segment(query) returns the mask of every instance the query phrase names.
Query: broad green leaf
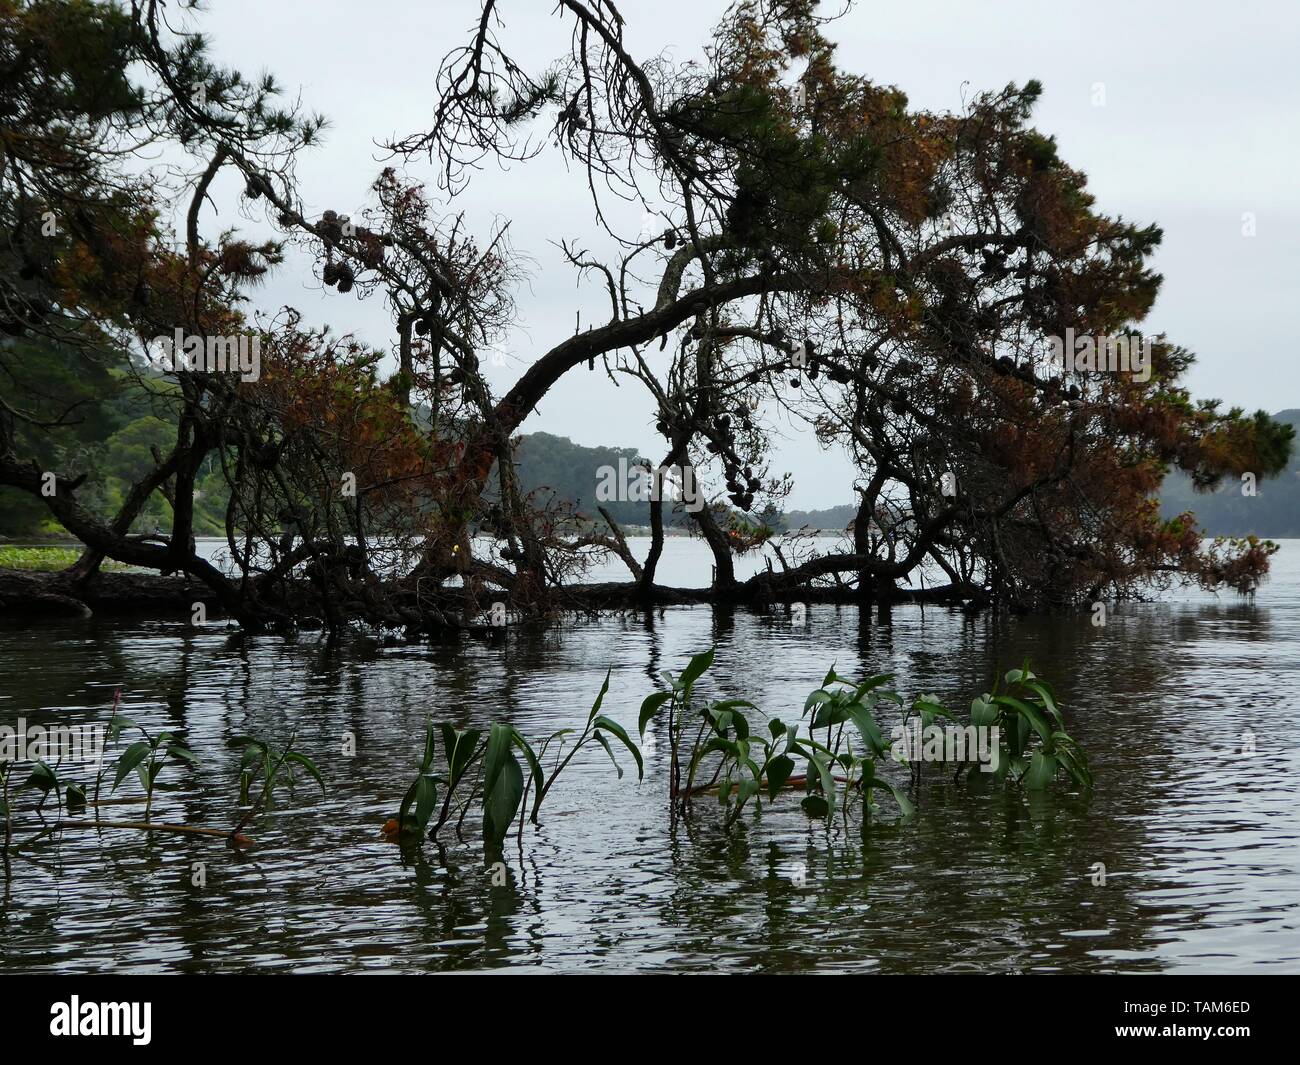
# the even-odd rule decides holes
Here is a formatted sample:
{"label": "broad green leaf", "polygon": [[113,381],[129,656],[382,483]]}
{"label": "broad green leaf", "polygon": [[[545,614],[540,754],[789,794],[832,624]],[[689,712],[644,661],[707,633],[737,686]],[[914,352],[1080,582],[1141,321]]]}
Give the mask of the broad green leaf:
{"label": "broad green leaf", "polygon": [[431,818],[437,799],[436,785],[434,780],[430,775],[422,774],[416,779],[414,796],[415,812],[415,817],[421,831],[427,826]]}
{"label": "broad green leaf", "polygon": [[1050,690],[1043,682],[1036,680],[1026,681],[1027,686],[1037,694],[1043,705],[1052,716],[1059,727],[1064,728],[1064,719],[1059,709],[1056,705]]}
{"label": "broad green leaf", "polygon": [[994,724],[998,716],[998,710],[991,702],[981,698],[975,698],[971,704],[971,723],[978,727],[988,727]]}
{"label": "broad green leaf", "polygon": [[813,691],[807,698],[803,709],[805,716],[810,708],[833,701],[833,696],[823,688]]}
{"label": "broad green leaf", "polygon": [[869,678],[858,685],[854,697],[854,701],[859,701],[868,693],[894,678],[894,674],[882,674]]}
{"label": "broad green leaf", "polygon": [[491,851],[499,851],[521,802],[523,791],[523,775],[520,765],[508,745],[500,758],[492,788],[485,792],[483,811],[483,829],[485,846]]}
{"label": "broad green leaf", "polygon": [[286,762],[299,765],[307,771],[316,781],[320,787],[323,795],[326,791],[325,783],[319,769],[311,759],[298,752],[290,751],[285,757]]}
{"label": "broad green leaf", "polygon": [[914,705],[924,713],[929,714],[931,722],[936,717],[942,717],[952,720],[956,720],[956,716],[941,704],[932,696],[924,696],[916,700]]}
{"label": "broad green leaf", "polygon": [[636,744],[632,741],[623,727],[608,717],[603,715],[595,720],[594,725],[598,730],[603,729],[613,735],[623,743],[633,756],[638,768],[638,781],[644,778],[644,766],[641,753]]}
{"label": "broad green leaf", "polygon": [[721,736],[713,736],[703,743],[700,749],[701,755],[713,752],[717,752],[729,757],[740,758],[740,749],[737,742]]}
{"label": "broad green leaf", "polygon": [[640,736],[644,736],[646,726],[653,718],[661,706],[671,698],[673,694],[670,690],[651,693],[643,702],[640,709],[638,724]]}
{"label": "broad green leaf", "polygon": [[612,667],[608,670],[602,686],[594,703],[589,714],[588,720],[589,724],[598,714],[604,698],[608,691]]}
{"label": "broad green leaf", "polygon": [[743,699],[720,700],[712,705],[719,710],[733,710],[737,708],[742,707],[753,709],[758,709],[751,701]]}
{"label": "broad green leaf", "polygon": [[1032,790],[1041,790],[1049,786],[1055,775],[1057,766],[1054,756],[1037,749],[1031,756],[1029,769],[1025,778],[1028,788]]}
{"label": "broad green leaf", "polygon": [[720,805],[726,806],[730,797],[734,785],[730,772],[718,783],[718,800]]}
{"label": "broad green leaf", "polygon": [[873,715],[867,707],[860,703],[853,703],[847,709],[849,715],[853,721],[868,748],[878,756],[883,756],[886,750],[886,746],[882,732]]}
{"label": "broad green leaf", "polygon": [[604,748],[615,768],[619,779],[623,777],[623,771],[617,760],[612,748],[607,738],[603,732],[598,730],[594,732],[594,737],[599,744]]}
{"label": "broad green leaf", "polygon": [[798,738],[798,724],[785,730],[786,740],[785,753],[789,754],[792,749],[795,748]]}
{"label": "broad green leaf", "polygon": [[1036,708],[1015,697],[1007,696],[997,696],[994,701],[1003,705],[1011,707],[1026,720],[1039,735],[1045,744],[1050,747],[1052,743],[1052,730],[1043,714]]}
{"label": "broad green leaf", "polygon": [[398,818],[399,830],[403,832],[423,827],[409,814],[411,806],[415,803],[420,781],[425,778],[422,773],[408,788],[399,807]]}
{"label": "broad green leaf", "polygon": [[484,759],[483,793],[485,797],[491,794],[496,784],[498,776],[505,766],[513,741],[513,730],[510,726],[500,723],[492,723]]}
{"label": "broad green leaf", "polygon": [[749,728],[747,720],[742,714],[737,711],[731,711],[733,726],[739,739],[746,740],[749,736]]}
{"label": "broad green leaf", "polygon": [[435,734],[432,719],[426,719],[425,744],[421,762],[421,773],[428,773],[432,767],[435,754]]}
{"label": "broad green leaf", "polygon": [[809,727],[813,729],[832,727],[843,722],[849,718],[846,699],[838,697],[829,702],[819,704],[814,712],[814,715]]}
{"label": "broad green leaf", "polygon": [[747,720],[738,710],[742,707],[757,709],[752,703],[746,700],[734,699],[713,704],[712,710],[729,716],[729,727],[735,728],[738,737],[745,738],[749,736],[749,728]]}
{"label": "broad green leaf", "polygon": [[778,755],[767,764],[767,788],[770,801],[774,801],[778,793],[792,774],[796,764],[787,755]]}
{"label": "broad green leaf", "polygon": [[1081,787],[1090,788],[1092,784],[1092,776],[1085,759],[1080,751],[1073,747],[1059,746],[1055,752],[1055,756],[1059,764],[1063,766],[1072,779]]}
{"label": "broad green leaf", "polygon": [[34,766],[31,774],[19,789],[35,789],[46,793],[58,787],[57,773],[46,762],[38,761]]}
{"label": "broad green leaf", "polygon": [[813,752],[820,752],[828,759],[834,757],[834,753],[827,747],[810,736],[792,744],[792,747],[805,757],[809,758],[813,757]]}
{"label": "broad green leaf", "polygon": [[454,789],[460,782],[466,770],[471,763],[481,735],[481,729],[456,730],[451,724],[443,722],[440,726],[443,738],[445,754],[449,768],[449,788]]}
{"label": "broad green leaf", "polygon": [[142,740],[130,745],[117,760],[115,779],[112,791],[121,784],[122,780],[144,760],[149,754],[151,749],[149,743]]}
{"label": "broad green leaf", "polygon": [[706,652],[701,653],[692,657],[688,665],[681,675],[678,682],[683,689],[689,689],[702,674],[711,667],[714,661],[715,649],[711,648]]}
{"label": "broad green leaf", "polygon": [[830,760],[819,752],[813,751],[810,756],[813,764],[817,769],[822,795],[825,799],[829,809],[834,807],[836,794],[835,783]]}

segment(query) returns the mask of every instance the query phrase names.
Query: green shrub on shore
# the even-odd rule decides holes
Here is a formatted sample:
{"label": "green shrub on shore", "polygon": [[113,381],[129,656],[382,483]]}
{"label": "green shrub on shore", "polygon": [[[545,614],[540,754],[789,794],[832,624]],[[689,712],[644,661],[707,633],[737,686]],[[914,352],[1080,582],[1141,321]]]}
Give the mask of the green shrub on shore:
{"label": "green shrub on shore", "polygon": [[[0,568],[50,572],[66,569],[75,563],[82,553],[82,549],[78,547],[46,546],[32,547],[19,547],[7,546],[0,548]],[[128,569],[124,564],[106,560],[101,569]]]}

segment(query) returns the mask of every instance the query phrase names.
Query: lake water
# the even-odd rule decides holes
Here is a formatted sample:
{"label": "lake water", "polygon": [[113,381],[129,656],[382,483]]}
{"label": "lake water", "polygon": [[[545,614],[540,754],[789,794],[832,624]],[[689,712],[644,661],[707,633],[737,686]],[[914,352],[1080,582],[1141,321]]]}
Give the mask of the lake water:
{"label": "lake water", "polygon": [[[703,540],[691,536],[667,535],[665,539],[656,574],[656,584],[668,587],[696,587],[709,585],[712,578],[712,555]],[[589,569],[582,579],[590,583],[630,581],[631,575],[626,564],[607,552],[589,551]],[[798,549],[797,557],[786,550],[786,563],[794,566],[810,553],[830,553],[852,550],[851,537],[821,535],[808,538]],[[744,581],[769,565],[780,572],[780,562],[769,546],[734,556],[735,577]],[[197,553],[227,573],[234,573],[227,541],[219,538],[197,538]],[[648,536],[627,536],[628,544],[638,561],[645,563],[651,542]],[[496,541],[489,537],[477,537],[472,548],[476,556],[488,558]]]}
{"label": "lake water", "polygon": [[[169,767],[162,778],[180,786],[157,797],[154,819],[227,828],[238,819],[236,735],[255,733],[283,741],[292,732],[328,777],[326,798],[306,782],[247,829],[257,846],[240,853],[205,838],[71,830],[15,859],[0,913],[0,969],[13,972],[413,971],[484,970],[1263,972],[1300,970],[1300,755],[1291,726],[1300,693],[1300,542],[1286,542],[1273,575],[1253,602],[1192,592],[1153,604],[1117,606],[1102,629],[1085,612],[1058,618],[965,617],[951,609],[896,607],[887,621],[849,607],[814,606],[800,629],[784,609],[769,615],[688,607],[512,632],[502,641],[410,645],[358,637],[332,648],[314,633],[289,641],[174,620],[0,621],[0,724],[106,721],[116,685],[122,684],[125,714],[153,729],[184,730],[200,764]],[[465,844],[425,848],[413,862],[378,837],[417,769],[425,717],[479,725],[506,718],[531,738],[582,723],[608,667],[614,669],[604,710],[630,727],[655,675],[716,642],[717,663],[702,691],[744,697],[791,721],[831,664],[848,676],[893,671],[905,696],[930,690],[961,709],[996,673],[1029,657],[1063,700],[1069,728],[1088,753],[1097,785],[1088,799],[1065,789],[1035,798],[928,773],[914,818],[896,822],[888,805],[863,835],[857,821],[809,821],[792,792],[724,835],[715,803],[702,802],[696,822],[669,828],[663,746],[648,757],[645,783],[616,777],[602,750],[583,751],[548,798],[540,827],[507,847],[507,883],[494,886],[470,823]],[[669,540],[665,583],[707,583],[708,551],[696,540]],[[17,840],[36,832],[30,793],[18,799]],[[357,739],[355,758],[340,753],[347,732]],[[131,806],[107,808],[106,816],[139,815]]]}

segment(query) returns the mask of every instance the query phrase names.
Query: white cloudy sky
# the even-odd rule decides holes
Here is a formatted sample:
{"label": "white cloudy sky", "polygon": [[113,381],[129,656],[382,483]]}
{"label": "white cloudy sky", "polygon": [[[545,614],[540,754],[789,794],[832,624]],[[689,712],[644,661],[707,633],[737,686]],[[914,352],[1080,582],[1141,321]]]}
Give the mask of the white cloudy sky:
{"label": "white cloudy sky", "polygon": [[[1199,353],[1190,381],[1194,393],[1252,409],[1300,407],[1291,325],[1300,288],[1300,63],[1300,5],[1290,0],[1247,0],[1231,5],[1187,0],[971,1],[963,0],[862,1],[830,30],[846,67],[904,90],[917,108],[956,109],[968,93],[1037,77],[1046,88],[1035,124],[1058,139],[1064,158],[1087,173],[1102,211],[1161,224],[1167,236],[1154,264],[1167,279],[1148,325]],[[478,20],[475,0],[212,0],[201,23],[218,57],[250,73],[268,69],[332,122],[326,139],[299,167],[308,210],[354,211],[384,161],[374,141],[423,129],[431,110],[436,63]],[[533,260],[530,283],[518,293],[521,325],[510,345],[513,362],[492,377],[497,390],[573,328],[575,309],[582,308],[584,325],[597,321],[605,296],[595,288],[580,288],[551,245],[562,238],[595,239],[592,213],[580,176],[567,174],[556,151],[522,168],[482,174],[460,205],[482,233],[497,219],[510,219],[514,246]],[[615,392],[604,377],[577,371],[564,380],[525,427],[565,434],[580,443],[634,446],[656,456],[661,448],[646,399],[626,387]],[[621,0],[631,52],[642,58],[667,48],[683,60],[695,55],[723,0]],[[278,276],[258,300],[267,305],[293,303],[318,320],[386,347],[392,340],[381,302],[323,292],[302,263]],[[851,500],[851,471],[791,426],[776,463],[796,476],[793,506],[826,506]],[[502,0],[518,52],[540,69],[566,46],[549,0]],[[229,176],[218,192],[219,224],[251,227],[237,216],[238,187]],[[1257,236],[1242,237],[1243,212],[1257,216]],[[405,169],[433,183],[434,171],[418,161]],[[1092,104],[1097,82],[1105,85],[1105,106]]]}

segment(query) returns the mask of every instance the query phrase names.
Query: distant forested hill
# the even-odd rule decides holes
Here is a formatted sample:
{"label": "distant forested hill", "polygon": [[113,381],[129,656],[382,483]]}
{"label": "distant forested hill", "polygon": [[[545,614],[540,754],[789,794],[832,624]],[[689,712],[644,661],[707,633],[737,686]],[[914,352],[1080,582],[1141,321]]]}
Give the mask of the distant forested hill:
{"label": "distant forested hill", "polygon": [[649,503],[645,502],[617,501],[601,503],[596,494],[602,466],[617,469],[622,458],[630,471],[640,457],[636,449],[611,447],[587,447],[573,443],[570,439],[545,432],[524,435],[516,452],[516,460],[521,484],[525,491],[550,490],[556,499],[570,502],[585,516],[600,522],[597,506],[604,505],[619,525],[648,525],[650,521]]}
{"label": "distant forested hill", "polygon": [[796,530],[805,526],[829,532],[837,532],[845,530],[850,522],[855,518],[857,510],[856,505],[847,504],[828,508],[809,510],[790,510],[782,516],[782,530]]}
{"label": "distant forested hill", "polygon": [[[0,377],[0,396],[17,409],[30,410],[40,397],[48,398],[52,410],[65,405],[72,413],[62,425],[36,428],[27,420],[18,421],[15,432],[22,450],[37,457],[44,468],[74,471],[86,477],[76,497],[85,507],[106,518],[117,513],[132,485],[154,467],[154,450],[166,454],[176,440],[176,385],[154,377],[146,390],[128,386],[124,370],[90,360],[84,354],[43,342],[5,336],[0,339],[0,363],[22,364],[28,390],[20,394],[12,390],[12,376]],[[52,518],[43,502],[16,489],[0,486],[0,538],[63,534],[62,526]],[[225,504],[228,494],[217,456],[209,456],[200,467],[195,494],[195,533],[214,536],[223,532]],[[133,526],[133,532],[148,533],[171,526],[171,506],[155,492]]]}
{"label": "distant forested hill", "polygon": [[[1209,536],[1237,536],[1254,535],[1272,539],[1300,538],[1300,409],[1288,409],[1273,415],[1274,420],[1297,427],[1296,451],[1286,471],[1277,477],[1258,481],[1254,498],[1242,496],[1240,480],[1226,481],[1216,493],[1198,493],[1193,491],[1190,480],[1184,473],[1174,473],[1167,478],[1161,494],[1161,514],[1171,517],[1189,510],[1196,514],[1201,527]],[[842,531],[856,514],[856,507],[847,505],[812,511],[792,510],[784,515],[784,528],[793,529],[806,525],[827,531]]]}
{"label": "distant forested hill", "polygon": [[[635,449],[611,447],[587,447],[576,444],[567,438],[543,432],[524,435],[516,454],[521,483],[526,490],[549,489],[559,498],[573,503],[580,513],[599,522],[597,490],[600,468],[607,466],[617,470],[621,458],[630,470],[641,457]],[[781,531],[808,526],[829,531],[843,530],[856,514],[856,507],[850,504],[817,510],[792,510],[782,516],[768,519]],[[603,504],[621,525],[645,526],[649,524],[649,505],[644,502],[623,501]],[[691,524],[689,516],[679,510],[673,512],[670,508],[665,510],[665,520],[669,525],[686,527]]]}
{"label": "distant forested hill", "polygon": [[[1300,538],[1300,442],[1288,468],[1276,478],[1258,480],[1255,497],[1243,496],[1240,480],[1226,481],[1218,491],[1210,493],[1195,493],[1186,474],[1176,473],[1167,478],[1161,496],[1161,513],[1168,517],[1190,510],[1195,513],[1203,530],[1210,536],[1236,536],[1255,535],[1268,538]],[[1300,409],[1288,409],[1273,415],[1274,420],[1297,427],[1297,435],[1300,439]]]}
{"label": "distant forested hill", "polygon": [[[27,353],[41,358],[50,394],[86,396],[85,415],[74,431],[47,445],[51,464],[91,471],[91,477],[82,494],[87,503],[107,517],[120,503],[124,492],[144,468],[150,447],[166,448],[176,433],[167,393],[172,386],[159,382],[155,402],[130,399],[117,386],[117,374],[106,370],[93,382],[78,374],[62,352],[48,350]],[[1280,477],[1259,481],[1255,498],[1242,496],[1239,481],[1227,482],[1217,493],[1195,494],[1186,475],[1174,474],[1167,479],[1161,498],[1161,512],[1168,517],[1191,509],[1209,535],[1300,538],[1300,453]],[[562,436],[539,432],[523,436],[515,457],[524,491],[540,490],[572,505],[582,514],[599,522],[597,491],[602,467],[618,468],[621,459],[630,470],[640,458],[635,448],[581,446]],[[11,490],[0,489],[0,535],[19,536],[59,530],[39,503]],[[795,530],[805,526],[830,532],[843,531],[855,517],[856,505],[849,503],[822,509],[790,511],[768,519],[778,530]],[[226,491],[214,462],[201,478],[196,527],[200,535],[221,532]],[[648,526],[649,503],[624,500],[604,504],[620,525]],[[162,498],[155,498],[137,524],[140,529],[168,526],[171,510]],[[669,526],[690,526],[688,514],[668,507],[664,515]],[[1300,408],[1276,413],[1274,419],[1300,428]]]}

